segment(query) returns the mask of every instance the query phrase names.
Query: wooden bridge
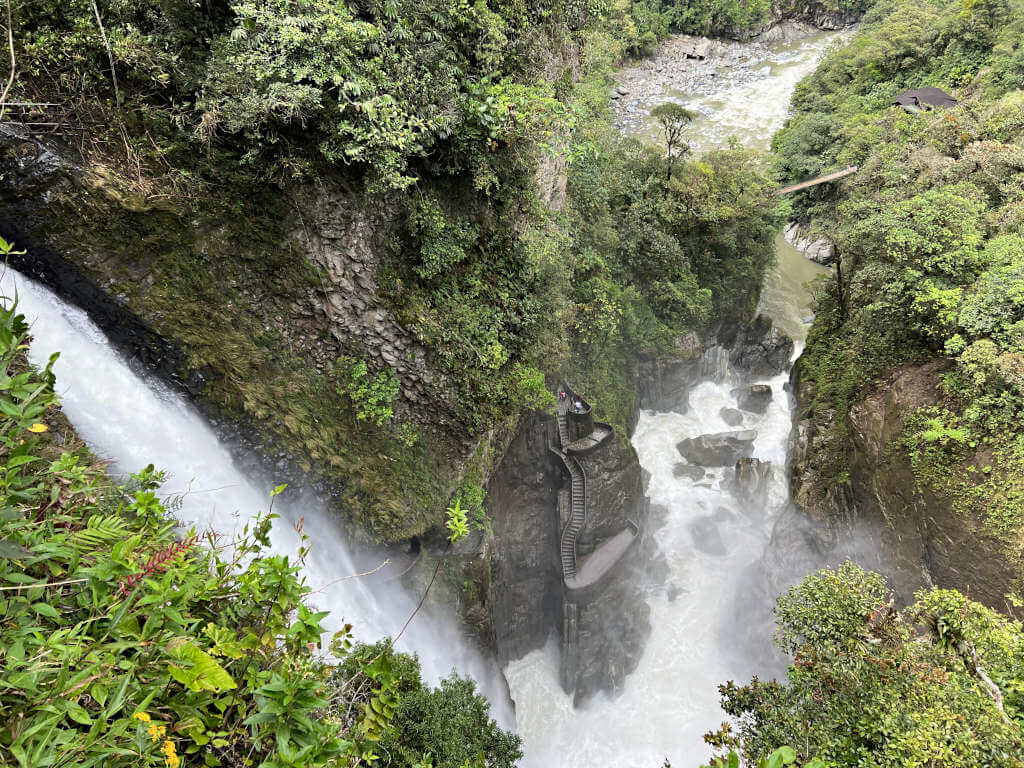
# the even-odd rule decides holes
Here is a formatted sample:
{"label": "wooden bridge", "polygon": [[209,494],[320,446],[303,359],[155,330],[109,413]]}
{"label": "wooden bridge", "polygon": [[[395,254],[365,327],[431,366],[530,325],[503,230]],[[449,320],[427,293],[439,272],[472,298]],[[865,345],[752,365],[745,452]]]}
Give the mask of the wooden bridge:
{"label": "wooden bridge", "polygon": [[800,182],[796,184],[778,189],[775,194],[779,196],[797,191],[823,183],[839,179],[859,171],[859,166],[848,166],[841,170]]}

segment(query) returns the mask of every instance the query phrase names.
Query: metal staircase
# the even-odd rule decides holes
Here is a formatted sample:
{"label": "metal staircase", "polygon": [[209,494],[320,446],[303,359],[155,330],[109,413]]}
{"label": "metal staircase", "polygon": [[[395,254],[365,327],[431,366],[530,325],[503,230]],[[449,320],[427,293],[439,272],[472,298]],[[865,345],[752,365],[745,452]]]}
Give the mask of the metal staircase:
{"label": "metal staircase", "polygon": [[564,451],[570,442],[565,408],[565,404],[559,404],[557,415],[559,438],[562,450],[553,450],[562,460],[570,474],[571,482],[570,508],[569,519],[562,533],[560,545],[560,553],[564,579],[576,577],[577,570],[576,541],[586,522],[586,507],[587,497],[585,472],[582,465],[575,457],[567,455]]}

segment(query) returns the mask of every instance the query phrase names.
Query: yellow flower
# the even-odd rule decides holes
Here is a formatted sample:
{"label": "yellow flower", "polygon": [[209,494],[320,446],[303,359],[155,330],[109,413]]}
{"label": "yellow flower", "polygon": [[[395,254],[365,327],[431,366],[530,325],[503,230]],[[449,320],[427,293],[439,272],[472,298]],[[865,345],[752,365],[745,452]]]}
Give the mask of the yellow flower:
{"label": "yellow flower", "polygon": [[176,755],[175,746],[173,742],[169,740],[165,740],[163,744],[163,749],[167,765],[171,768],[179,768],[180,764],[180,758]]}
{"label": "yellow flower", "polygon": [[164,736],[166,732],[166,727],[152,722],[148,727],[148,732],[153,742],[156,742]]}
{"label": "yellow flower", "polygon": [[151,719],[149,714],[143,711],[144,712],[138,712],[134,714],[134,718],[141,721],[146,722],[150,722]]}
{"label": "yellow flower", "polygon": [[36,433],[40,433],[44,432],[48,430],[48,426],[42,423],[36,423],[27,429],[31,432]]}

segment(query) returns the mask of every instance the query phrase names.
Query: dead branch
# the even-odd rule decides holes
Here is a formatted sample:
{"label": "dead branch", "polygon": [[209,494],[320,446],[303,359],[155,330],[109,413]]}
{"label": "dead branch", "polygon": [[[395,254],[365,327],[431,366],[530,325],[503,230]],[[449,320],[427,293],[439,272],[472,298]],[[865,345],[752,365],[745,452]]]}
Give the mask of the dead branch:
{"label": "dead branch", "polygon": [[6,109],[6,100],[9,92],[14,83],[16,71],[16,62],[13,35],[13,27],[11,5],[12,0],[7,0],[6,10],[8,41],[10,56],[10,73],[6,84],[0,94],[0,120],[2,120]]}
{"label": "dead branch", "polygon": [[113,53],[104,29],[96,0],[91,0],[91,2],[105,48],[108,56],[116,101],[117,104],[121,104],[122,100],[119,90],[116,74]]}

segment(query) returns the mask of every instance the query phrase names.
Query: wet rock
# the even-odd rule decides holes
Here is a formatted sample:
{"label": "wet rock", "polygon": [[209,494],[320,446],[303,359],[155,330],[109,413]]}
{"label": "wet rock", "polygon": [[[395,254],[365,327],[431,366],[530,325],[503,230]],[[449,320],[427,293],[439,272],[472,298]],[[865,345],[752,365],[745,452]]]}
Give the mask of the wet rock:
{"label": "wet rock", "polygon": [[692,522],[689,527],[695,547],[700,551],[710,555],[721,556],[727,554],[727,550],[716,523],[712,517],[703,517]]}
{"label": "wet rock", "polygon": [[803,253],[808,259],[824,266],[832,265],[836,260],[834,243],[826,237],[811,238],[797,222],[791,222],[784,231],[784,237],[795,249]]}
{"label": "wet rock", "polygon": [[735,464],[735,482],[734,487],[737,495],[747,508],[758,508],[763,507],[766,501],[768,483],[771,472],[771,462],[749,457],[743,457]]}
{"label": "wet rock", "polygon": [[761,414],[765,413],[772,399],[772,390],[770,385],[764,384],[756,384],[746,387],[736,388],[731,391],[732,395],[737,398],[739,408],[749,412]]}
{"label": "wet rock", "polygon": [[703,435],[686,439],[677,444],[677,451],[692,464],[703,466],[731,466],[741,458],[752,454],[754,441],[757,436],[756,430],[740,430],[736,431]]}
{"label": "wet rock", "polygon": [[702,480],[705,476],[706,472],[703,468],[689,464],[681,463],[677,463],[673,469],[673,476],[677,478],[686,478],[694,482]]}
{"label": "wet rock", "polygon": [[712,518],[717,522],[729,522],[735,519],[735,515],[732,511],[725,507],[716,507]]}
{"label": "wet rock", "polygon": [[743,421],[743,415],[740,410],[728,407],[724,407],[719,410],[719,415],[728,426],[740,426]]}
{"label": "wet rock", "polygon": [[770,376],[786,371],[794,349],[793,340],[774,326],[771,319],[764,315],[758,315],[754,321],[740,331],[730,354],[730,362],[737,368],[753,376]]}

